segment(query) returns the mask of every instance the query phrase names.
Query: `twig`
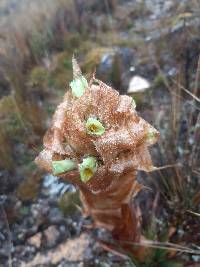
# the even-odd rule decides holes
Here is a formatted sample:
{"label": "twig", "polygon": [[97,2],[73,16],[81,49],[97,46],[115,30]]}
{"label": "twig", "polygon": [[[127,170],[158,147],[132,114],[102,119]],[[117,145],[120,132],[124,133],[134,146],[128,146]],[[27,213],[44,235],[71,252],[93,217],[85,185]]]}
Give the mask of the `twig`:
{"label": "twig", "polygon": [[198,60],[196,75],[195,78],[194,95],[197,95],[198,87],[200,85],[198,85],[200,77],[200,54]]}
{"label": "twig", "polygon": [[[200,250],[196,250],[181,246],[179,248],[179,245],[170,243],[164,243],[160,242],[156,243],[155,241],[146,240],[148,241],[143,241],[139,243],[135,242],[132,242],[124,241],[124,243],[131,244],[137,246],[141,246],[153,248],[159,249],[163,249],[167,250],[180,252],[184,253],[200,255]],[[159,245],[159,244],[163,244],[164,245]]]}
{"label": "twig", "polygon": [[121,253],[115,249],[113,248],[111,248],[111,244],[107,243],[107,244],[103,241],[97,239],[97,241],[103,249],[114,254],[115,255],[125,260],[128,260],[129,258],[128,256],[123,254],[124,253]]}
{"label": "twig", "polygon": [[187,249],[191,251],[194,250],[189,248],[188,248],[184,246],[176,244],[169,242],[161,242],[157,241],[145,240],[144,242],[148,244],[150,244],[159,245],[157,246],[162,245],[163,247],[163,244],[167,246],[166,247],[178,248],[179,249],[185,249],[183,250]]}
{"label": "twig", "polygon": [[200,217],[200,213],[197,213],[190,210],[187,210],[187,212],[197,216]]}
{"label": "twig", "polygon": [[194,99],[198,102],[200,103],[200,98],[196,96],[196,95],[192,93],[181,85],[176,82],[176,81],[172,79],[173,83],[174,83],[178,86],[181,88],[179,89],[181,89],[187,93],[188,94]]}
{"label": "twig", "polygon": [[[197,118],[196,123],[194,129],[194,143],[192,149],[191,158],[190,160],[191,164],[192,169],[195,162],[196,158],[195,156],[196,144],[198,141],[198,137],[197,139],[200,123],[200,113]],[[197,156],[198,158],[198,155]]]}
{"label": "twig", "polygon": [[200,172],[199,172],[195,169],[193,169],[192,172],[193,172],[197,175],[200,176]]}
{"label": "twig", "polygon": [[172,165],[167,165],[159,167],[154,167],[152,171],[150,172],[155,171],[156,171],[169,168],[173,168],[178,166],[178,164],[170,164]]}
{"label": "twig", "polygon": [[[180,99],[184,98],[182,96],[175,93],[173,91],[170,85],[166,76],[162,70],[156,58],[155,54],[150,53],[150,47],[148,47],[149,52],[149,56],[151,57],[153,61],[155,66],[157,69],[159,73],[162,77],[165,85],[168,90],[171,94],[176,96],[176,97]],[[179,84],[174,80],[172,78],[172,82],[173,82],[177,85],[183,90],[193,97],[197,102],[200,102],[200,100],[197,96],[189,91]],[[198,87],[198,83],[200,72],[199,74],[200,62],[200,58],[199,56],[199,60],[198,64],[196,77],[195,82],[195,88],[194,93],[197,91]],[[196,108],[198,110],[200,110],[194,103],[188,103],[190,104]]]}

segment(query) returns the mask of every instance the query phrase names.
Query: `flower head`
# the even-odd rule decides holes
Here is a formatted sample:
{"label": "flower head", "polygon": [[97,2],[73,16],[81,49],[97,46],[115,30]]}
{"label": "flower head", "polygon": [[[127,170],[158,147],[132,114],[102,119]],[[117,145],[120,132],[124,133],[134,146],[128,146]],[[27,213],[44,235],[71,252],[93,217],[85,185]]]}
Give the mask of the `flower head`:
{"label": "flower head", "polygon": [[98,120],[94,118],[88,118],[88,119],[85,125],[87,130],[88,134],[93,135],[101,136],[103,133],[104,135],[105,129],[101,122]]}
{"label": "flower head", "polygon": [[56,175],[69,171],[74,170],[76,167],[76,165],[74,161],[70,159],[64,159],[66,160],[52,161],[53,174]]}
{"label": "flower head", "polygon": [[84,183],[90,180],[96,171],[97,169],[97,161],[95,157],[90,156],[90,157],[85,158],[81,164],[79,164],[79,168],[80,176],[81,179]]}

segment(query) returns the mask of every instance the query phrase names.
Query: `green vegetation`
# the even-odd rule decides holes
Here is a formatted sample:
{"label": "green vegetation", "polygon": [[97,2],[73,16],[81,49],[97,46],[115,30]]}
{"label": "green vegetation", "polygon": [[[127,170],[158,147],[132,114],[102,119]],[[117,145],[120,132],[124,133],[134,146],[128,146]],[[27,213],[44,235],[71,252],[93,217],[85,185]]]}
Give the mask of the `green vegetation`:
{"label": "green vegetation", "polygon": [[68,215],[72,215],[76,213],[78,206],[82,205],[81,204],[79,196],[79,194],[76,190],[76,192],[69,192],[65,193],[60,199],[59,198],[58,205],[60,209],[63,213],[64,214],[70,216]]}
{"label": "green vegetation", "polygon": [[109,48],[103,47],[97,47],[88,52],[85,57],[84,63],[81,68],[82,69],[84,73],[94,72],[97,66],[100,62],[103,55],[108,52],[113,51]]}

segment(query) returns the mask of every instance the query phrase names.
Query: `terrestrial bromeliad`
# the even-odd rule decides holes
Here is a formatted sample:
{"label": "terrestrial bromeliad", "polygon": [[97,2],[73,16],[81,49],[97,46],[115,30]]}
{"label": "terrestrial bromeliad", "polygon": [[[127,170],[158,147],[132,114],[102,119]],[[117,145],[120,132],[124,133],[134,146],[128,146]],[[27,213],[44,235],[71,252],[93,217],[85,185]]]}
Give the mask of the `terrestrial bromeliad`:
{"label": "terrestrial bromeliad", "polygon": [[63,100],[56,110],[51,125],[44,138],[44,149],[36,159],[37,164],[46,170],[72,183],[79,188],[85,214],[92,216],[96,226],[103,227],[111,231],[113,238],[119,242],[120,246],[127,250],[137,257],[141,256],[142,247],[134,248],[130,243],[139,243],[142,237],[140,229],[141,222],[138,216],[138,208],[135,207],[132,200],[141,187],[137,182],[136,177],[137,170],[151,171],[153,167],[148,147],[157,141],[159,134],[155,129],[138,115],[135,109],[135,104],[130,96],[120,95],[118,92],[94,77],[88,82],[82,74],[80,69],[75,59],[73,57],[73,80],[70,84],[70,88],[65,95]]}

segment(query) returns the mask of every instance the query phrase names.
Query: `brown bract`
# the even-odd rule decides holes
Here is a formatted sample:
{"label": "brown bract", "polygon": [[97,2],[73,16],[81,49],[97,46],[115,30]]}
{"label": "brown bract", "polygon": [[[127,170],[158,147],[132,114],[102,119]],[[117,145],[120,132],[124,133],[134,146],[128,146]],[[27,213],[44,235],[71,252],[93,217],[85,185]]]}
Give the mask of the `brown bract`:
{"label": "brown bract", "polygon": [[[139,242],[141,237],[140,232],[140,221],[137,209],[132,206],[132,196],[139,191],[140,187],[136,181],[136,170],[151,171],[153,167],[148,147],[156,142],[159,134],[153,127],[140,117],[132,106],[132,98],[125,95],[121,95],[115,90],[93,77],[89,83],[89,85],[84,94],[79,98],[75,98],[69,90],[65,95],[63,101],[57,108],[52,121],[51,125],[44,138],[44,149],[39,155],[36,160],[37,164],[49,172],[52,172],[52,160],[58,160],[68,158],[72,158],[76,160],[77,164],[81,163],[84,157],[89,156],[93,156],[97,158],[98,162],[98,167],[93,177],[86,184],[81,181],[78,169],[73,171],[67,172],[59,176],[68,181],[80,188],[85,213],[92,215],[97,226],[102,226],[111,231],[114,238],[120,241],[128,241]],[[92,117],[97,118],[105,128],[105,132],[101,136],[89,135],[85,126],[87,119]],[[151,132],[151,138],[148,137]]]}

